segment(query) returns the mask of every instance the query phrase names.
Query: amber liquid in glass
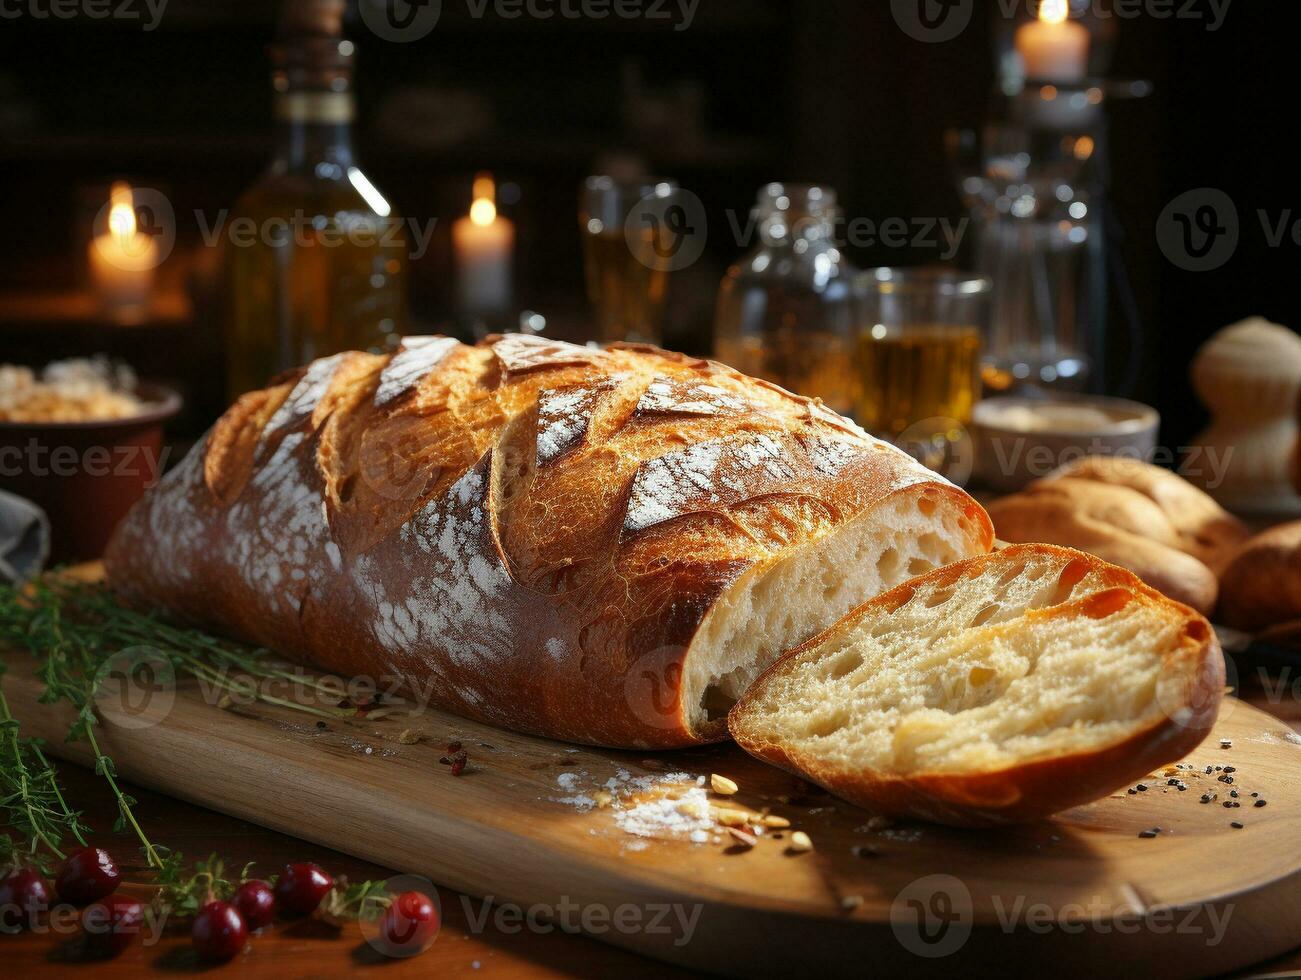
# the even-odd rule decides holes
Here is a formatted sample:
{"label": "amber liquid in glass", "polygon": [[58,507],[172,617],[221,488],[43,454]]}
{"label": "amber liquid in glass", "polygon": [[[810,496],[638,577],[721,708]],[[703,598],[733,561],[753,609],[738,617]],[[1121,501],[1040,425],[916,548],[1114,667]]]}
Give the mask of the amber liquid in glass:
{"label": "amber liquid in glass", "polygon": [[[621,230],[593,234],[584,229],[582,235],[588,297],[595,311],[598,325],[598,338],[601,342],[632,341],[659,344],[669,275],[666,270],[653,268],[639,257]],[[647,251],[655,247],[655,232],[648,229],[643,233],[646,241],[635,243]]]}
{"label": "amber liquid in glass", "polygon": [[763,336],[718,337],[715,344],[715,359],[748,375],[771,381],[797,394],[819,398],[835,411],[850,415],[855,406],[859,387],[852,351],[847,348],[844,337],[825,331],[789,329],[769,332]]}
{"label": "amber liquid in glass", "polygon": [[857,359],[860,387],[856,416],[860,424],[872,433],[895,437],[914,423],[934,417],[952,418],[964,424],[970,421],[972,409],[980,394],[981,334],[975,326],[924,325],[876,338],[867,332],[860,339]]}
{"label": "amber liquid in glass", "polygon": [[281,147],[269,172],[240,198],[231,216],[230,233],[224,241],[227,291],[226,334],[228,392],[231,398],[262,385],[279,372],[346,349],[377,350],[388,348],[405,327],[407,249],[401,221],[352,162],[347,124],[287,118],[282,123]]}

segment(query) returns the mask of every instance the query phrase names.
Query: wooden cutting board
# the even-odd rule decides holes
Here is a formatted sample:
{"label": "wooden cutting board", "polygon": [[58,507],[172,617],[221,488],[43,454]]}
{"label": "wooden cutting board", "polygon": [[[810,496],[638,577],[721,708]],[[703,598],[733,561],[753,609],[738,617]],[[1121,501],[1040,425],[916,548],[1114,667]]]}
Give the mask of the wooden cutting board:
{"label": "wooden cutting board", "polygon": [[[165,690],[132,722],[139,707],[104,726],[103,745],[125,776],[146,786],[391,867],[425,875],[453,889],[521,907],[651,956],[726,974],[1003,974],[1009,969],[1095,976],[1118,965],[1188,976],[1225,972],[1301,946],[1301,740],[1275,718],[1231,700],[1212,738],[1188,758],[1184,792],[1155,777],[1144,792],[1124,792],[1038,825],[995,832],[960,831],[917,823],[878,827],[868,815],[725,746],[654,756],[580,748],[492,729],[432,710],[318,723],[300,713],[264,705],[219,707],[193,683],[183,681],[170,703]],[[687,791],[716,771],[742,787],[731,802],[785,816],[816,843],[812,853],[789,853],[790,830],[745,849],[714,830],[699,844],[664,829],[649,839],[627,832],[636,803]],[[4,690],[25,732],[47,738],[54,754],[85,763],[84,745],[62,742],[70,719],[66,706],[37,705],[40,689],[27,655],[8,655]],[[438,761],[455,740],[469,752],[469,766],[459,778]],[[612,777],[619,802],[587,809],[578,797],[594,799]],[[1232,786],[1203,771],[1208,766],[1234,766]],[[1240,809],[1220,805],[1233,787],[1240,791]],[[644,776],[655,788],[638,792],[634,782]]]}

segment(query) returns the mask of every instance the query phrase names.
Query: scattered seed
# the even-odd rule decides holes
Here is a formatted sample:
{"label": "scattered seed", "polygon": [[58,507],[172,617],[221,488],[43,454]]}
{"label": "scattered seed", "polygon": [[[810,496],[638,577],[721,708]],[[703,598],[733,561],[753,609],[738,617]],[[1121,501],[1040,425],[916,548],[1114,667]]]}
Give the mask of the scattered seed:
{"label": "scattered seed", "polygon": [[764,816],[762,821],[764,826],[771,828],[778,829],[790,828],[791,824],[787,818],[777,815],[768,814]]}
{"label": "scattered seed", "polygon": [[407,745],[419,743],[420,738],[420,733],[414,731],[410,729],[404,729],[399,735],[397,739],[398,743]]}
{"label": "scattered seed", "polygon": [[710,780],[712,790],[719,795],[729,796],[737,793],[739,789],[738,785],[732,780],[724,776],[717,774],[711,774]]}
{"label": "scattered seed", "polygon": [[1263,807],[1267,805],[1267,801],[1264,799],[1257,799],[1253,805],[1258,808]]}
{"label": "scattered seed", "polygon": [[791,836],[789,844],[789,849],[794,852],[800,853],[807,852],[813,849],[813,843],[808,834],[802,831],[795,831]]}
{"label": "scattered seed", "polygon": [[1226,773],[1233,773],[1237,771],[1235,766],[1225,766],[1223,770]]}
{"label": "scattered seed", "polygon": [[711,810],[707,803],[691,800],[680,802],[677,808],[679,812],[684,815],[698,819],[704,819],[710,816]]}
{"label": "scattered seed", "polygon": [[1158,835],[1158,831],[1149,829],[1138,832],[1138,837],[1143,838],[1154,838]]}
{"label": "scattered seed", "polygon": [[753,848],[758,842],[758,838],[747,829],[739,827],[727,826],[727,832],[736,843],[747,848]]}
{"label": "scattered seed", "polygon": [[741,811],[730,809],[719,809],[715,811],[717,822],[726,827],[743,827],[748,825],[749,821],[748,814]]}
{"label": "scattered seed", "polygon": [[1220,747],[1223,749],[1227,749],[1232,747],[1232,739],[1225,738],[1220,740]]}
{"label": "scattered seed", "polygon": [[228,709],[234,704],[233,700],[229,694],[225,694],[218,700],[218,707],[222,709]]}
{"label": "scattered seed", "polygon": [[606,790],[598,790],[593,797],[598,809],[605,809],[611,806],[614,800],[613,794]]}
{"label": "scattered seed", "polygon": [[1235,829],[1243,829],[1245,825],[1238,821],[1231,822],[1231,827]]}

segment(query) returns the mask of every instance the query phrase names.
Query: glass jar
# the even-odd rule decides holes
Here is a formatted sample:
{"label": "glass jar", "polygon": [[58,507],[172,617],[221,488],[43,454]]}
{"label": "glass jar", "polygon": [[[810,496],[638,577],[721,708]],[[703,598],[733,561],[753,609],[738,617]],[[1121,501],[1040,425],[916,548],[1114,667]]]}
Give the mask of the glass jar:
{"label": "glass jar", "polygon": [[884,268],[865,271],[855,281],[858,329],[857,361],[861,393],[854,412],[861,425],[877,435],[893,439],[921,423],[935,422],[937,429],[946,430],[955,422],[965,426],[981,393],[981,350],[988,323],[992,285],[989,279],[941,268],[898,269]]}
{"label": "glass jar", "polygon": [[835,226],[839,216],[834,190],[818,186],[772,183],[761,189],[753,215],[760,241],[756,249],[729,269],[720,286],[715,323],[715,352],[718,359],[745,373],[777,383],[799,394],[819,397],[835,410],[847,414],[854,408],[858,388],[853,359],[853,308],[851,282],[854,270],[842,256],[835,242]]}

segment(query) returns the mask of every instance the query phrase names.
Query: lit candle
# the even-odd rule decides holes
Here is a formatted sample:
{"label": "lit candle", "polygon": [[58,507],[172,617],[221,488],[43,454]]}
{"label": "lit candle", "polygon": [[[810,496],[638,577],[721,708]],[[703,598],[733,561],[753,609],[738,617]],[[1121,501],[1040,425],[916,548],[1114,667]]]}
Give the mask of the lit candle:
{"label": "lit candle", "polygon": [[1023,62],[1025,76],[1030,80],[1070,85],[1080,83],[1087,74],[1090,39],[1089,32],[1083,25],[1069,19],[1069,0],[1042,0],[1037,20],[1021,26],[1016,33],[1015,46]]}
{"label": "lit candle", "polygon": [[106,231],[93,237],[89,250],[89,263],[92,283],[105,309],[116,316],[137,317],[148,309],[158,258],[158,246],[154,238],[138,229],[133,194],[128,184],[118,182],[110,190],[110,203]]}
{"label": "lit candle", "polygon": [[510,305],[512,257],[516,231],[509,220],[497,214],[494,200],[496,187],[490,174],[480,174],[474,181],[473,202],[468,215],[457,220],[453,227],[453,242],[458,271],[458,298],[461,310],[473,314],[503,314]]}

